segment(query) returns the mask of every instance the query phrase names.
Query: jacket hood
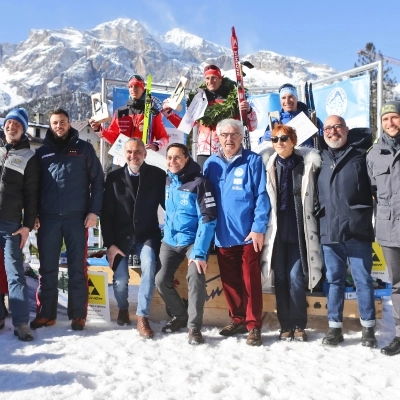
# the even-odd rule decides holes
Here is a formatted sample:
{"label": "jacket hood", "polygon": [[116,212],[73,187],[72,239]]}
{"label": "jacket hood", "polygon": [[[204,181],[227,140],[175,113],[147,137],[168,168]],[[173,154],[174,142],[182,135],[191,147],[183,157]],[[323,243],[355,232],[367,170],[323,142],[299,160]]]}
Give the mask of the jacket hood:
{"label": "jacket hood", "polygon": [[[45,145],[54,146],[58,146],[58,144],[55,139],[54,135],[51,129],[48,129],[45,136],[44,143]],[[69,140],[70,143],[73,138],[79,138],[79,132],[75,129],[71,127],[68,134],[72,133],[72,135],[70,139]]]}
{"label": "jacket hood", "polygon": [[201,176],[201,168],[189,155],[189,160],[185,167],[176,174],[174,174],[169,171],[168,172],[168,176],[171,177],[176,176],[179,180],[180,182],[185,183],[191,180],[195,177],[197,176]]}
{"label": "jacket hood", "polygon": [[[305,166],[310,163],[316,168],[320,167],[322,162],[321,158],[317,151],[314,149],[306,147],[294,147],[294,153],[299,156],[303,157]],[[267,170],[275,160],[277,154],[273,148],[266,148],[261,151],[260,154],[262,156],[263,162]]]}

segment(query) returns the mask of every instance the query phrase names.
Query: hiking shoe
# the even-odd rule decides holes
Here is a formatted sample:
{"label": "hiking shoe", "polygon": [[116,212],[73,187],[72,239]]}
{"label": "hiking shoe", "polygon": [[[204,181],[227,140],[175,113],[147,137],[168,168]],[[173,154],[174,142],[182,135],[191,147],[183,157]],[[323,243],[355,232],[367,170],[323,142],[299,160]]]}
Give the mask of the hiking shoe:
{"label": "hiking shoe", "polygon": [[162,329],[162,332],[165,333],[172,333],[178,331],[182,328],[186,327],[187,325],[187,319],[183,320],[179,320],[175,317],[167,323]]}
{"label": "hiking shoe", "polygon": [[119,309],[117,320],[117,324],[121,326],[125,325],[131,325],[131,323],[129,315],[129,311],[128,309],[124,310]]}
{"label": "hiking shoe", "polygon": [[293,332],[293,340],[296,341],[304,342],[308,341],[308,337],[304,329],[300,328],[296,328]]}
{"label": "hiking shoe", "polygon": [[71,326],[72,330],[77,331],[81,331],[84,329],[85,325],[85,319],[79,318],[74,318],[71,323]]}
{"label": "hiking shoe", "polygon": [[329,328],[329,330],[325,337],[322,340],[322,344],[325,345],[335,346],[344,341],[342,330],[341,328]]}
{"label": "hiking shoe", "polygon": [[374,348],[377,347],[377,341],[375,337],[374,328],[375,327],[362,327],[362,333],[361,342],[362,346]]}
{"label": "hiking shoe", "polygon": [[293,331],[290,329],[281,329],[279,332],[279,340],[284,341],[292,341],[293,339]]}
{"label": "hiking shoe", "polygon": [[3,329],[5,325],[5,320],[6,319],[2,318],[0,320],[0,329]]}
{"label": "hiking shoe", "polygon": [[199,345],[204,343],[204,339],[200,330],[201,329],[195,328],[191,328],[193,329],[189,329],[189,334],[188,339],[189,337],[188,343],[192,345]]}
{"label": "hiking shoe", "polygon": [[33,340],[33,336],[27,324],[24,323],[14,327],[14,335],[18,337],[20,341],[29,341]]}
{"label": "hiking shoe", "polygon": [[237,324],[232,321],[226,326],[219,331],[219,334],[223,336],[232,336],[238,334],[243,334],[249,332],[244,324]]}
{"label": "hiking shoe", "polygon": [[147,317],[144,317],[138,316],[137,329],[139,332],[140,336],[144,337],[145,338],[152,338],[154,337],[154,333],[151,327],[150,326],[149,321]]}
{"label": "hiking shoe", "polygon": [[381,349],[381,353],[388,356],[393,356],[400,353],[400,337],[395,336],[389,344]]}
{"label": "hiking shoe", "polygon": [[31,329],[37,329],[43,327],[51,326],[55,324],[56,322],[56,320],[55,319],[51,319],[40,317],[36,317],[35,319],[30,322],[30,325]]}
{"label": "hiking shoe", "polygon": [[256,328],[254,328],[250,330],[246,341],[246,344],[252,346],[261,346],[262,344],[261,334],[261,330]]}

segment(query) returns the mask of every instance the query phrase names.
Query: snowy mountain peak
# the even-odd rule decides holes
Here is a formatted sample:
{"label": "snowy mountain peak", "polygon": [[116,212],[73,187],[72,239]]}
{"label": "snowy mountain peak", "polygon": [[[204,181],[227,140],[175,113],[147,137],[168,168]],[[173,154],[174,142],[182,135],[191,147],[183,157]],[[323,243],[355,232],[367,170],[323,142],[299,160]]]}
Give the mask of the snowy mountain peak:
{"label": "snowy mountain peak", "polygon": [[[87,93],[93,93],[101,90],[101,78],[125,80],[134,72],[144,75],[153,74],[153,82],[174,86],[177,78],[183,71],[192,70],[192,86],[203,81],[202,67],[208,63],[217,64],[228,77],[233,71],[232,50],[216,44],[178,28],[172,29],[160,37],[153,36],[142,23],[132,19],[122,18],[100,24],[92,29],[81,32],[73,28],[52,30],[32,29],[27,39],[19,44],[0,43],[0,111],[25,101],[77,90]],[[323,65],[315,65],[308,61],[293,57],[284,56],[261,49],[258,53],[246,55],[246,59],[252,62],[256,68],[246,77],[245,82],[247,86],[273,86],[289,79],[298,82],[326,77],[334,73],[333,69]]]}

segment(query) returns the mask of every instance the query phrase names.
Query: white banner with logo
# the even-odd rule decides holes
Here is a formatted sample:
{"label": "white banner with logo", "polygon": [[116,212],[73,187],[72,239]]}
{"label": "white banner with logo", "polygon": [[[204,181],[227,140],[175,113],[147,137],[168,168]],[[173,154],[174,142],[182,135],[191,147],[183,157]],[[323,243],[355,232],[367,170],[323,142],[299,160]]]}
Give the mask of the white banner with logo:
{"label": "white banner with logo", "polygon": [[362,127],[369,127],[370,85],[370,78],[368,73],[364,75],[347,79],[347,80],[323,87],[313,86],[313,92],[316,110],[318,118],[323,122],[329,115],[338,115],[344,118],[349,128]]}

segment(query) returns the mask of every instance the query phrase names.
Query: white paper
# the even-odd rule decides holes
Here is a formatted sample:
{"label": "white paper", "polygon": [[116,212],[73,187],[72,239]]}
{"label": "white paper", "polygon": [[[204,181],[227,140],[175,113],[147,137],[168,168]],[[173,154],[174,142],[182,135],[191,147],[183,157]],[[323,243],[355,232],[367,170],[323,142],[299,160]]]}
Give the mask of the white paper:
{"label": "white paper", "polygon": [[179,130],[189,134],[195,124],[196,120],[204,116],[205,111],[207,107],[208,103],[204,90],[198,88],[198,93],[194,97],[190,105],[187,109],[185,114],[181,121],[180,125],[178,127]]}
{"label": "white paper", "polygon": [[297,143],[300,144],[305,141],[318,131],[318,129],[311,121],[304,112],[300,112],[299,114],[287,123],[285,125],[292,127],[296,130],[297,138]]}
{"label": "white paper", "polygon": [[117,139],[112,146],[108,152],[108,154],[109,154],[119,159],[124,160],[124,164],[125,162],[125,153],[124,148],[125,144],[130,138],[127,136],[123,134],[119,134],[119,135]]}

